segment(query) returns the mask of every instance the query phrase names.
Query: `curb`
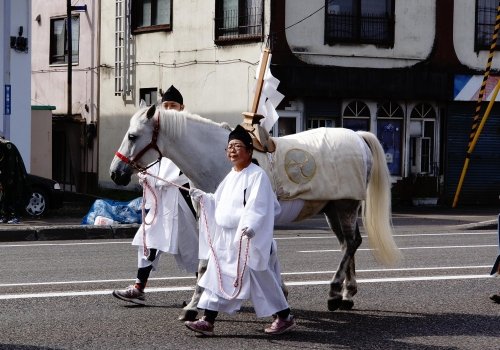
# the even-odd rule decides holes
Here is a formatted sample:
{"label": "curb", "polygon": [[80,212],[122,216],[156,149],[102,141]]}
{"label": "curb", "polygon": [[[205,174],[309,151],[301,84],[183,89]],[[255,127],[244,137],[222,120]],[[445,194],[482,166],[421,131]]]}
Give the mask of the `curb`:
{"label": "curb", "polygon": [[0,242],[31,241],[67,240],[100,239],[116,239],[133,238],[140,226],[139,224],[121,224],[119,225],[108,225],[104,226],[86,225],[57,225],[29,227],[11,227],[4,229],[0,229]]}

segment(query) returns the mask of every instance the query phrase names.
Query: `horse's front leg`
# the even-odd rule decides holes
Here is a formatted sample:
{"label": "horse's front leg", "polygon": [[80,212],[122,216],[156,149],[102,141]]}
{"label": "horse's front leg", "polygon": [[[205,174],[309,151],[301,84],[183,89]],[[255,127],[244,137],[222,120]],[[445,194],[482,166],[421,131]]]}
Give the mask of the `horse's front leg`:
{"label": "horse's front leg", "polygon": [[198,314],[197,306],[202,294],[204,289],[198,285],[198,282],[201,278],[205,272],[207,268],[208,260],[201,259],[198,265],[197,282],[195,288],[191,301],[183,308],[181,313],[178,318],[181,321],[195,321]]}

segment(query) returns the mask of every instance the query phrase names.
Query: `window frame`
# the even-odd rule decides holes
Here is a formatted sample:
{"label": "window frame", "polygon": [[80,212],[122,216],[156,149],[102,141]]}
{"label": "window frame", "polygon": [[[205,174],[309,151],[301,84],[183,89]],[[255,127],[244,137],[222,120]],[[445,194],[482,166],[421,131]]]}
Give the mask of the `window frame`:
{"label": "window frame", "polygon": [[[243,42],[263,42],[264,38],[264,24],[265,4],[265,0],[260,0],[260,12],[255,14],[253,18],[255,22],[255,27],[259,27],[261,29],[256,30],[255,33],[250,33],[250,22],[245,14],[245,9],[249,9],[248,2],[254,0],[236,0],[238,4],[238,20],[237,27],[227,28],[227,31],[232,30],[238,33],[225,35],[223,32],[223,26],[222,22],[229,17],[224,16],[224,0],[215,0],[214,33],[214,43],[217,45],[230,45]],[[247,22],[241,20],[247,18]]]}
{"label": "window frame", "polygon": [[[354,100],[349,102],[344,109],[342,116],[342,127],[357,131],[359,130],[370,131],[371,112],[367,104],[360,100]],[[358,125],[362,124],[365,126],[362,128],[352,128],[353,123]]]}
{"label": "window frame", "polygon": [[[172,23],[173,21],[173,0],[164,0],[169,2],[170,10],[169,23],[165,24],[156,24],[144,26],[139,26],[139,21],[138,17],[143,14],[143,4],[144,4],[142,0],[132,0],[131,9],[131,33],[134,35],[145,33],[157,32],[162,31],[172,31],[173,27]],[[161,0],[151,0],[152,8],[153,9],[155,5],[152,3],[156,4],[156,8],[159,1],[163,1]]]}
{"label": "window frame", "polygon": [[[49,50],[49,66],[68,65],[69,56],[68,49],[67,26],[67,16],[60,16],[56,17],[50,17],[50,27]],[[77,42],[76,46],[72,41],[72,53],[71,55],[72,65],[79,65],[79,55],[80,33],[80,18],[79,14],[72,14],[71,17],[78,20],[78,31],[76,34],[74,26],[72,26],[72,38],[76,36]],[[56,55],[56,51],[57,43],[56,45],[57,38],[54,34],[54,23],[57,21],[63,21],[64,43],[64,55]],[[58,60],[53,57],[63,57],[63,60]],[[73,53],[76,51],[76,54]]]}
{"label": "window frame", "polygon": [[[426,175],[437,176],[437,150],[435,149],[437,141],[436,127],[437,125],[437,116],[436,109],[429,103],[417,103],[412,109],[410,113],[410,128],[409,132],[410,146],[409,161],[411,174],[420,175]],[[424,140],[429,140],[429,150],[428,159],[426,162],[422,152],[417,152],[417,143]],[[414,133],[413,124],[419,124],[419,134]],[[421,165],[426,163],[426,166]]]}
{"label": "window frame", "polygon": [[[324,44],[331,45],[346,43],[349,44],[372,44],[379,47],[385,47],[390,48],[394,47],[395,29],[395,0],[390,0],[389,9],[385,16],[363,14],[361,0],[353,0],[353,8],[350,13],[329,13],[330,3],[333,0],[325,0],[324,35]],[[363,26],[369,26],[370,24],[372,29],[381,24],[386,33],[377,38],[370,37],[369,35],[363,35],[362,30]],[[351,30],[350,35],[341,35],[342,31],[346,28]],[[337,29],[335,25],[336,18],[340,24]],[[372,34],[377,32],[372,30],[367,34]],[[344,29],[340,28],[343,23]]]}
{"label": "window frame", "polygon": [[[475,0],[475,15],[474,38],[474,48],[475,52],[483,50],[490,50],[492,42],[493,33],[496,22],[497,8],[498,2],[491,0]],[[489,12],[489,22],[484,13],[485,12]],[[489,2],[495,6],[492,7],[485,3]],[[498,44],[494,50],[499,50]],[[486,34],[479,35],[484,32]],[[483,13],[483,16],[480,14]]]}
{"label": "window frame", "polygon": [[[139,101],[144,100],[144,101],[148,107],[156,104],[160,96],[159,91],[157,87],[152,87],[154,88],[140,88],[139,91]],[[155,95],[156,99],[153,98],[153,95]],[[149,104],[148,101],[148,95],[149,97]]]}
{"label": "window frame", "polygon": [[[387,101],[378,104],[376,116],[377,124],[376,129],[378,138],[384,149],[386,156],[387,163],[391,176],[399,177],[403,176],[403,148],[405,111],[399,103],[394,101]],[[399,134],[399,137],[393,137],[391,144],[391,139],[385,137],[385,132],[395,134]]]}

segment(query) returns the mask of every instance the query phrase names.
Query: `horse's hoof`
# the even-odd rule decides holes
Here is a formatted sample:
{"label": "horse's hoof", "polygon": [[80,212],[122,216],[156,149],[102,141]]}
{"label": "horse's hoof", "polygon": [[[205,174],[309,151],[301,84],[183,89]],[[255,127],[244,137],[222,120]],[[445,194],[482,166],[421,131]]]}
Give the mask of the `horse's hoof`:
{"label": "horse's hoof", "polygon": [[178,318],[179,321],[194,321],[197,319],[198,311],[192,310],[184,310]]}
{"label": "horse's hoof", "polygon": [[328,299],[328,309],[329,311],[333,311],[338,310],[342,303],[342,301],[341,297],[332,297]]}
{"label": "horse's hoof", "polygon": [[355,303],[351,300],[349,300],[344,299],[341,303],[339,308],[341,309],[339,310],[351,310],[353,308],[354,304]]}

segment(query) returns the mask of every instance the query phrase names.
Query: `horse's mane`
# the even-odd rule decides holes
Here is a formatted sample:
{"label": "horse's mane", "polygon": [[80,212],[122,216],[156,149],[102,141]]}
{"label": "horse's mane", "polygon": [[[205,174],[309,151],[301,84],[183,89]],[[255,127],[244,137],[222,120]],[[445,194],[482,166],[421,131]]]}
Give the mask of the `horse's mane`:
{"label": "horse's mane", "polygon": [[160,124],[166,127],[160,127],[161,130],[166,130],[167,136],[172,137],[177,137],[184,134],[186,127],[186,123],[188,119],[193,121],[197,123],[201,123],[206,125],[224,129],[231,130],[228,124],[224,122],[222,123],[218,123],[212,120],[202,117],[199,115],[190,113],[186,111],[167,110],[160,107],[159,112]]}

